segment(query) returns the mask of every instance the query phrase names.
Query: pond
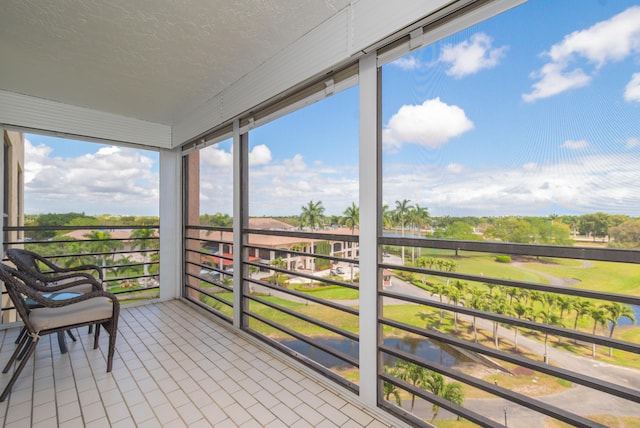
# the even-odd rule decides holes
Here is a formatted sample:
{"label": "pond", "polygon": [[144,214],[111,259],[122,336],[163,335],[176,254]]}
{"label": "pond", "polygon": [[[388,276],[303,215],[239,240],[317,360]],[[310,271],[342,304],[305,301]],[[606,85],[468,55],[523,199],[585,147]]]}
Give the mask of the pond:
{"label": "pond", "polygon": [[[436,362],[445,366],[450,367],[463,362],[470,362],[473,360],[458,352],[452,348],[443,346],[442,348],[430,341],[425,339],[416,339],[408,338],[404,339],[396,338],[389,338],[384,340],[384,344],[389,347],[410,353],[426,360]],[[349,364],[319,349],[299,340],[289,340],[279,342],[297,352],[311,359],[325,367],[341,369],[346,368],[351,368]],[[325,346],[330,347],[350,356],[357,359],[359,355],[359,348],[358,343],[347,339],[338,339],[316,338],[317,342]],[[388,355],[384,355],[384,365],[392,366],[395,362],[395,358]]]}

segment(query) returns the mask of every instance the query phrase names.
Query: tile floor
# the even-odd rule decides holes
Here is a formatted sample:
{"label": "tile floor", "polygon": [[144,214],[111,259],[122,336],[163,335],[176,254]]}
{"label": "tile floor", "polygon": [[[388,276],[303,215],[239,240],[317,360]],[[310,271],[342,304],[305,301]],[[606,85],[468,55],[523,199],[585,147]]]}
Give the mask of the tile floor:
{"label": "tile floor", "polygon": [[[175,300],[122,309],[113,372],[106,373],[106,337],[101,337],[99,350],[92,350],[92,338],[84,328],[77,332],[78,342],[67,341],[71,352],[61,355],[54,335],[45,337],[39,344],[34,357],[24,370],[6,401],[0,404],[0,426],[8,428],[25,427],[212,427],[386,427],[399,425],[381,413],[366,411],[357,401],[283,360],[223,325],[212,321],[184,301]],[[0,330],[0,366],[4,366],[15,346],[18,329]],[[10,374],[0,375],[0,388],[4,388]]]}

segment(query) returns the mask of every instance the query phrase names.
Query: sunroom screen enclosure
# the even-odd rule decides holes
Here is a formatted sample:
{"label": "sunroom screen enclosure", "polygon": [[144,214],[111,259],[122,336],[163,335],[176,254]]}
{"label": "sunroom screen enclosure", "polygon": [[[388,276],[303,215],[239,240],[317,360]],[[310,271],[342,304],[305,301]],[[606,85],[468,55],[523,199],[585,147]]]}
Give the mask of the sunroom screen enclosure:
{"label": "sunroom screen enclosure", "polygon": [[[291,96],[239,120],[206,142],[225,163],[224,181],[233,177],[233,226],[217,224],[223,211],[199,212],[185,224],[186,297],[412,424],[457,426],[456,418],[483,426],[540,426],[553,419],[579,426],[609,426],[639,419],[640,385],[637,268],[640,254],[632,233],[639,204],[632,165],[637,165],[638,102],[633,93],[635,49],[611,55],[581,46],[581,39],[618,44],[637,39],[637,28],[608,41],[599,32],[630,21],[638,12],[633,3],[588,7],[572,21],[562,10],[547,11],[534,1],[458,32],[444,31],[467,16],[428,26],[363,58],[345,81],[328,76]],[[185,158],[186,195],[210,198],[202,189],[213,184],[196,177],[204,164],[190,160],[197,152],[190,150]],[[554,31],[541,35],[536,30],[549,15],[556,17]],[[353,156],[353,124],[359,127],[359,152]],[[286,137],[300,127],[308,138]],[[283,141],[268,140],[271,133]]]}

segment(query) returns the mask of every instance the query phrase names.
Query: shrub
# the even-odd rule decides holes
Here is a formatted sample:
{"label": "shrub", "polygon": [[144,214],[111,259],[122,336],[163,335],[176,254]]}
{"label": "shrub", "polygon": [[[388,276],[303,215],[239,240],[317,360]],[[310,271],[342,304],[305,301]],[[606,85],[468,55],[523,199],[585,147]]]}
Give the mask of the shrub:
{"label": "shrub", "polygon": [[511,257],[508,255],[498,255],[500,256],[496,256],[496,262],[503,263],[510,263],[511,261]]}

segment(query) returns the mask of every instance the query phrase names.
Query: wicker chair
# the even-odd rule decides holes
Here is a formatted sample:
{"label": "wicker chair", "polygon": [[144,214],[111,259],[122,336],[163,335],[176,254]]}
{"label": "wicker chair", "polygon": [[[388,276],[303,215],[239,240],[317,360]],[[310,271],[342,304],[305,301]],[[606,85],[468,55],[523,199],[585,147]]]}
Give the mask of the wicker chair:
{"label": "wicker chair", "polygon": [[[75,267],[67,268],[62,267],[55,264],[38,254],[27,250],[14,248],[6,251],[6,257],[15,265],[17,269],[31,276],[49,289],[46,291],[59,291],[64,289],[65,291],[84,292],[99,291],[103,290],[103,278],[101,269],[95,265],[84,265]],[[49,270],[43,272],[40,266],[44,266]],[[97,280],[91,273],[97,272]]]}
{"label": "wicker chair", "polygon": [[[9,249],[5,252],[6,257],[15,265],[18,270],[34,278],[43,288],[39,291],[46,292],[53,292],[62,291],[86,293],[93,291],[99,291],[103,290],[103,280],[102,271],[97,265],[85,265],[69,268],[65,268],[57,265],[38,254],[24,249],[13,248]],[[61,334],[59,335],[60,348],[63,353],[67,351]],[[16,344],[22,340],[26,331],[24,328],[16,340]],[[70,331],[66,331],[70,337],[74,342],[76,339]],[[45,266],[48,270],[43,272],[40,266]],[[97,278],[93,277],[93,272],[97,272]],[[89,326],[89,333],[92,333],[92,326]]]}
{"label": "wicker chair", "polygon": [[[3,371],[7,373],[16,360],[20,360],[11,378],[0,396],[0,402],[4,401],[33,352],[42,336],[82,326],[95,324],[102,325],[109,334],[109,346],[107,356],[107,372],[111,372],[115,345],[120,307],[117,299],[113,294],[103,291],[93,291],[65,300],[53,300],[45,297],[41,291],[42,287],[31,277],[7,265],[0,263],[0,277],[15,308],[25,325],[27,333],[27,339],[16,348]],[[30,308],[26,301],[27,298],[37,302],[38,308]],[[94,338],[94,349],[98,347],[99,331],[97,328]]]}

